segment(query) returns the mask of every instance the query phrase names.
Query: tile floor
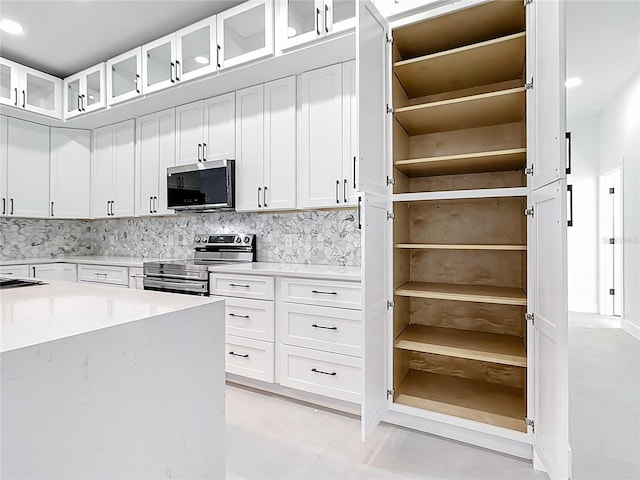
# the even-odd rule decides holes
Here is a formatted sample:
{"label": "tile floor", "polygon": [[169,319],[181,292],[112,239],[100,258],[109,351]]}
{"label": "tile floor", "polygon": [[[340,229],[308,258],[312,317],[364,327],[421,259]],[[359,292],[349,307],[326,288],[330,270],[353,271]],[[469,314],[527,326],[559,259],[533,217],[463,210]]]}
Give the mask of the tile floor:
{"label": "tile floor", "polygon": [[[313,407],[280,397],[230,385],[227,389],[227,478],[232,480],[247,479],[546,479],[546,474],[533,470],[530,462],[388,424],[382,424],[366,444],[359,441],[359,418]],[[640,343],[618,328],[610,328],[617,323],[608,319],[571,314],[570,321],[570,432],[573,451],[573,479],[640,479],[640,414]]]}

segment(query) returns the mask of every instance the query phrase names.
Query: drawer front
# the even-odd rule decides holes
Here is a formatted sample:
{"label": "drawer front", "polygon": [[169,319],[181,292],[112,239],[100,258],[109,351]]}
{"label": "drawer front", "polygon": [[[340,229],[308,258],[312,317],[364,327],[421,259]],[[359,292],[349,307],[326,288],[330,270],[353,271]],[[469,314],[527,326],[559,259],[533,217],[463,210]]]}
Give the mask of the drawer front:
{"label": "drawer front", "polygon": [[331,353],[315,351],[287,345],[279,345],[279,352],[280,384],[289,387],[342,400],[359,403],[362,380],[361,360],[358,358]]}
{"label": "drawer front", "polygon": [[219,274],[213,273],[210,276],[210,295],[237,297],[248,298],[263,300],[274,300],[274,282],[273,277],[257,276]]}
{"label": "drawer front", "polygon": [[93,265],[82,265],[82,264],[78,266],[78,282],[97,283],[128,287],[128,267]]}
{"label": "drawer front", "polygon": [[225,366],[227,372],[271,383],[274,381],[274,343],[227,335],[225,337]]}
{"label": "drawer front", "polygon": [[0,266],[0,274],[3,275],[18,277],[29,277],[29,265],[6,265],[4,266]]}
{"label": "drawer front", "polygon": [[237,298],[233,297],[221,297],[225,299],[225,334],[258,340],[274,342],[274,305],[272,301],[267,301]]}
{"label": "drawer front", "polygon": [[285,302],[297,303],[354,309],[361,309],[361,284],[357,282],[331,281],[285,278],[280,279],[280,290],[281,300]]}
{"label": "drawer front", "polygon": [[281,302],[278,306],[279,316],[279,341],[285,344],[311,348],[336,353],[360,357],[362,353],[362,343],[363,327],[360,311],[343,309],[286,303]]}

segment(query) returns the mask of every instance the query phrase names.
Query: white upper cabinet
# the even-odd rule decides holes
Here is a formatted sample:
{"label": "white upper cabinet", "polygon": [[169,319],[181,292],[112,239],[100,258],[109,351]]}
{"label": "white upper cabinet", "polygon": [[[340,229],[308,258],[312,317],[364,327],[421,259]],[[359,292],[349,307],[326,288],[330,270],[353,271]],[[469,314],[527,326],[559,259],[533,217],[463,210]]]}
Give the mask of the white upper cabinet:
{"label": "white upper cabinet", "polygon": [[237,65],[274,54],[274,25],[273,2],[269,0],[250,0],[236,7],[232,8],[217,15],[217,66],[222,69]]}
{"label": "white upper cabinet", "polygon": [[55,77],[4,59],[0,57],[0,103],[23,109],[36,113],[58,118],[62,118],[62,80]]}
{"label": "white upper cabinet", "polygon": [[164,215],[172,213],[167,207],[167,168],[175,165],[175,108],[163,111],[136,119],[136,133],[137,137],[136,146],[135,191],[136,191],[135,208],[135,216]]}
{"label": "white upper cabinet", "polygon": [[284,50],[307,42],[314,41],[339,32],[355,27],[355,0],[283,0],[276,3],[276,34],[277,50]]}
{"label": "white upper cabinet", "polygon": [[134,142],[135,122],[131,120],[93,130],[91,165],[91,217],[96,218],[109,218],[119,216],[134,216],[134,167],[135,161]]}
{"label": "white upper cabinet", "polygon": [[175,160],[176,165],[184,165],[213,160],[235,159],[235,92],[176,107],[176,127]]}
{"label": "white upper cabinet", "polygon": [[49,218],[49,161],[50,139],[49,127],[12,118],[8,118],[6,170],[7,178],[7,195],[8,199],[7,214],[13,216],[36,218]]}
{"label": "white upper cabinet", "polygon": [[175,34],[171,34],[142,46],[143,78],[143,86],[142,90],[145,95],[154,92],[170,86],[176,83],[176,47]]}
{"label": "white upper cabinet", "polygon": [[50,214],[51,218],[90,218],[90,131],[64,128],[51,128],[50,177],[50,191],[51,195]]}
{"label": "white upper cabinet", "polygon": [[107,105],[111,106],[116,104],[136,97],[142,94],[142,47],[138,47],[109,60],[106,64],[107,90]]}
{"label": "white upper cabinet", "polygon": [[64,119],[72,118],[78,115],[106,107],[105,65],[106,64],[102,63],[69,77],[64,80],[63,93],[63,97]]}
{"label": "white upper cabinet", "polygon": [[357,161],[356,109],[356,62],[352,61],[343,64],[343,164],[343,203],[350,205],[357,205],[357,200],[358,185],[357,172],[358,168]]}
{"label": "white upper cabinet", "polygon": [[216,17],[212,16],[176,32],[176,63],[176,81],[186,81],[204,75],[215,72],[217,68],[215,57],[217,49],[216,38]]}

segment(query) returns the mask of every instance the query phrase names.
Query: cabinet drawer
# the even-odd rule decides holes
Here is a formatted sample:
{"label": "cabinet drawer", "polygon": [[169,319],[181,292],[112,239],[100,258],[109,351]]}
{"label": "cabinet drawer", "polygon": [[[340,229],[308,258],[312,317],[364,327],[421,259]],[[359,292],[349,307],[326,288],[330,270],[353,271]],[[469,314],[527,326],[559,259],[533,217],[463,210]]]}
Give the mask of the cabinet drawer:
{"label": "cabinet drawer", "polygon": [[78,282],[97,283],[128,287],[128,267],[93,265],[84,265],[80,264],[78,267]]}
{"label": "cabinet drawer", "polygon": [[362,353],[362,324],[360,311],[325,307],[284,303],[279,303],[279,341],[284,344],[293,345],[360,357]]}
{"label": "cabinet drawer", "polygon": [[272,301],[257,300],[229,297],[223,297],[225,300],[225,334],[230,335],[253,339],[274,342],[274,305]]}
{"label": "cabinet drawer", "polygon": [[285,278],[280,279],[280,288],[281,300],[285,302],[308,304],[355,309],[361,309],[361,284],[358,282],[331,281]]}
{"label": "cabinet drawer", "polygon": [[210,276],[210,294],[213,295],[249,298],[264,300],[274,300],[274,282],[273,277],[240,275],[222,274],[211,273]]}
{"label": "cabinet drawer", "polygon": [[225,364],[227,372],[267,382],[274,382],[274,343],[250,339],[230,335],[225,335]]}
{"label": "cabinet drawer", "polygon": [[0,267],[0,275],[12,276],[19,277],[29,277],[29,265],[5,265]]}
{"label": "cabinet drawer", "polygon": [[279,345],[279,352],[280,384],[305,391],[351,402],[360,403],[360,393],[362,380],[361,375],[361,359],[333,353],[322,352],[285,345]]}

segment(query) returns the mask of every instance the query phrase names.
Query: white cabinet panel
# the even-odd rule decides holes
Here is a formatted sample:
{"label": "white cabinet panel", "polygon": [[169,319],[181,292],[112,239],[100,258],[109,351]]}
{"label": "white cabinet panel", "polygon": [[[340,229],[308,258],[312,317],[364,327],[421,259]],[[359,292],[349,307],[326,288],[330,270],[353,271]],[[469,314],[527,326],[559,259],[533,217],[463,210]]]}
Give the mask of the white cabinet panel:
{"label": "white cabinet panel", "polygon": [[111,125],[93,130],[92,135],[91,176],[91,216],[94,218],[100,218],[110,216],[110,205],[113,181],[113,133]]}
{"label": "white cabinet panel", "polygon": [[5,276],[10,276],[21,277],[25,278],[29,277],[29,265],[0,265],[0,275]]}
{"label": "white cabinet panel", "polygon": [[274,281],[273,277],[249,275],[242,275],[222,274],[212,273],[210,276],[210,294],[214,295],[247,298],[263,300],[274,300]]}
{"label": "white cabinet panel", "polygon": [[203,125],[204,114],[202,101],[200,101],[180,106],[176,108],[176,149],[175,162],[176,166],[196,163],[202,159]]}
{"label": "white cabinet panel", "polygon": [[20,95],[19,88],[19,71],[22,66],[0,57],[0,103],[8,106],[18,107],[18,99]]}
{"label": "white cabinet panel", "polygon": [[225,301],[225,326],[227,334],[251,339],[274,342],[274,305],[272,301],[254,300],[244,298],[224,297]]}
{"label": "white cabinet panel", "polygon": [[128,267],[78,264],[78,282],[87,283],[97,283],[125,287],[129,286]]}
{"label": "white cabinet panel", "polygon": [[142,48],[138,47],[109,60],[106,64],[107,88],[107,104],[110,106],[139,96],[142,92]]}
{"label": "white cabinet panel", "polygon": [[274,382],[274,344],[271,342],[267,342],[229,335],[225,335],[225,364],[227,372],[267,382]]}
{"label": "white cabinet panel", "polygon": [[166,36],[144,45],[142,47],[143,89],[142,87],[143,94],[151,93],[176,84],[175,76],[176,72],[176,50],[175,33]]}
{"label": "white cabinet panel", "polygon": [[50,133],[48,127],[16,119],[10,117],[8,124],[7,176],[8,182],[8,215],[36,218],[49,218],[49,163]]}
{"label": "white cabinet panel", "polygon": [[343,177],[342,122],[342,65],[335,65],[304,73],[300,77],[300,86],[299,90],[301,118],[300,147],[300,168],[299,184],[302,208],[339,206],[341,202],[341,189]]}
{"label": "white cabinet panel", "polygon": [[343,64],[343,144],[342,183],[343,203],[349,205],[355,205],[357,201],[357,151],[356,116],[356,62],[352,61]]}
{"label": "white cabinet panel", "polygon": [[76,273],[77,269],[75,264],[61,263],[49,263],[47,264],[38,264],[29,266],[31,277],[45,280],[64,281],[77,282],[77,277]]}
{"label": "white cabinet panel", "polygon": [[77,265],[73,264],[64,263],[60,265],[60,280],[73,282],[77,282]]}
{"label": "white cabinet panel", "polygon": [[8,170],[8,118],[5,116],[0,116],[0,200],[2,204],[0,208],[0,215],[3,216],[9,215],[9,201],[7,188],[8,188],[7,180]]}
{"label": "white cabinet panel", "polygon": [[176,48],[177,52],[176,81],[186,81],[204,75],[215,72],[217,68],[215,57],[217,51],[216,24],[216,15],[208,18],[184,28],[176,32]]}
{"label": "white cabinet panel", "polygon": [[105,63],[97,65],[65,79],[63,83],[63,111],[65,120],[79,115],[106,107],[106,94]]}
{"label": "white cabinet panel", "polygon": [[349,309],[360,309],[362,300],[361,291],[362,291],[360,282],[350,282],[334,280],[319,280],[288,278],[280,278],[280,290],[281,300],[286,302],[344,308]]}
{"label": "white cabinet panel", "polygon": [[136,133],[137,137],[136,148],[135,188],[136,192],[135,212],[137,216],[172,213],[167,208],[167,168],[174,165],[175,139],[175,109],[171,109],[143,117],[139,117],[136,121]]}
{"label": "white cabinet panel", "polygon": [[236,159],[235,142],[236,98],[235,91],[227,94],[215,97],[205,100],[203,104],[204,118],[203,140],[204,146],[203,157],[206,161]]}
{"label": "white cabinet panel", "polygon": [[64,128],[51,128],[51,148],[50,159],[51,217],[58,218],[89,218],[91,214],[90,205],[90,132],[86,130],[80,130]]}
{"label": "white cabinet panel", "polygon": [[62,119],[62,93],[63,81],[58,78],[25,66],[0,58],[0,103],[44,115]]}

